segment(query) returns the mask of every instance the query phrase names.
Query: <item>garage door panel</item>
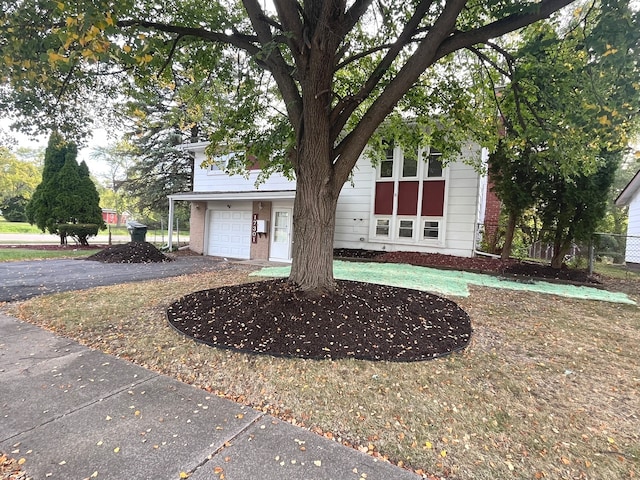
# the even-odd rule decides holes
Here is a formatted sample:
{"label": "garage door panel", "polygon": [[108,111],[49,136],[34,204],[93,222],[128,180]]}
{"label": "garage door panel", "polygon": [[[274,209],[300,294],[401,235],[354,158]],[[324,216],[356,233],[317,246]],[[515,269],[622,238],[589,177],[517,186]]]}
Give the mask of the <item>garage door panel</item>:
{"label": "garage door panel", "polygon": [[216,256],[225,256],[235,258],[250,259],[250,249],[251,227],[252,215],[250,211],[222,211],[213,211],[209,228],[209,243],[208,254]]}

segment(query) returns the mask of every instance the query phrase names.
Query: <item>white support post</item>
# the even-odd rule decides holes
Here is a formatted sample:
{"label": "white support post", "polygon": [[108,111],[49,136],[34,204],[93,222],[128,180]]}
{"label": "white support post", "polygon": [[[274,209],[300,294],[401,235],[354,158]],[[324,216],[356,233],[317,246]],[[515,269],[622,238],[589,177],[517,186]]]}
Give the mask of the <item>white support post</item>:
{"label": "white support post", "polygon": [[174,199],[170,197],[169,198],[169,206],[168,229],[168,251],[171,252],[172,250],[172,240],[173,228],[174,206]]}

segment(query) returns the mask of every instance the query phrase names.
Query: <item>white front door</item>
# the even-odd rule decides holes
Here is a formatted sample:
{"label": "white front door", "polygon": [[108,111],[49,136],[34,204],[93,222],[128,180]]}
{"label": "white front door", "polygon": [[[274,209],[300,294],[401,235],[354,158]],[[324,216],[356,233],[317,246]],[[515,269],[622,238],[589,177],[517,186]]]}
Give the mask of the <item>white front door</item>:
{"label": "white front door", "polygon": [[273,213],[273,222],[272,237],[270,251],[270,260],[291,261],[291,242],[292,220],[292,208],[274,208]]}
{"label": "white front door", "polygon": [[251,226],[252,216],[252,211],[214,210],[211,214],[209,230],[208,255],[244,259],[250,259]]}

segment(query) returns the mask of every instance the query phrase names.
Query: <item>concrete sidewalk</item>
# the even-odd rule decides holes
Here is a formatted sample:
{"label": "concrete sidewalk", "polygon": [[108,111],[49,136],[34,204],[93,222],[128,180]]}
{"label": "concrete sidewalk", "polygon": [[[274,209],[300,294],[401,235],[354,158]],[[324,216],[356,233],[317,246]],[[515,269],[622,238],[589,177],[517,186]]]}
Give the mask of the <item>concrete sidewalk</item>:
{"label": "concrete sidewalk", "polygon": [[131,479],[172,480],[187,477],[193,480],[220,480],[345,479],[390,480],[419,479],[419,476],[252,409],[212,395],[189,385],[88,348],[12,317],[0,314],[0,451],[16,459],[25,458],[23,468],[33,480]]}

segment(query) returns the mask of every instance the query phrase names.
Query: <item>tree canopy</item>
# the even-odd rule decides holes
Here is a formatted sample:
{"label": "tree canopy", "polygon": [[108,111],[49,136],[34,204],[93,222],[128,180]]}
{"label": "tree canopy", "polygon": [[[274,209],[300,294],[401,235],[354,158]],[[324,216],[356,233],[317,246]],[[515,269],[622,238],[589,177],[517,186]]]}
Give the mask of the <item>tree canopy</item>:
{"label": "tree canopy", "polygon": [[[208,137],[211,141],[210,154],[238,150],[297,177],[297,189],[294,210],[294,241],[291,280],[305,290],[332,290],[332,250],[337,198],[363,149],[388,117],[404,120],[411,116],[419,117],[416,139],[436,145],[449,158],[470,135],[484,139],[495,134],[494,118],[478,116],[487,106],[483,98],[468,94],[475,81],[464,75],[475,61],[489,58],[478,53],[497,47],[491,41],[542,19],[570,4],[572,0],[506,0],[487,2],[417,0],[413,1],[333,0],[310,1],[274,0],[272,9],[265,9],[259,0],[207,2],[187,1],[163,4],[151,0],[106,2],[99,0],[73,2],[43,0],[27,1],[1,0],[3,33],[0,42],[5,60],[0,72],[4,84],[12,85],[0,93],[0,104],[42,120],[44,126],[55,122],[62,132],[83,132],[82,97],[99,86],[102,93],[140,91],[157,84],[175,92],[176,102],[183,102],[191,118],[213,116]],[[598,2],[598,7],[606,8],[609,2]],[[434,116],[446,112],[437,122]]]}
{"label": "tree canopy", "polygon": [[640,105],[640,16],[629,9],[626,0],[607,3],[607,9],[588,11],[585,15],[570,20],[563,25],[544,22],[526,28],[523,33],[523,42],[515,56],[504,55],[505,67],[501,69],[509,82],[499,93],[500,112],[504,123],[504,137],[490,159],[495,191],[504,203],[509,219],[502,258],[509,256],[516,221],[526,209],[535,206],[555,247],[554,266],[559,267],[573,240],[587,240],[604,214],[604,205],[623,151],[628,148],[629,139],[637,130]]}

